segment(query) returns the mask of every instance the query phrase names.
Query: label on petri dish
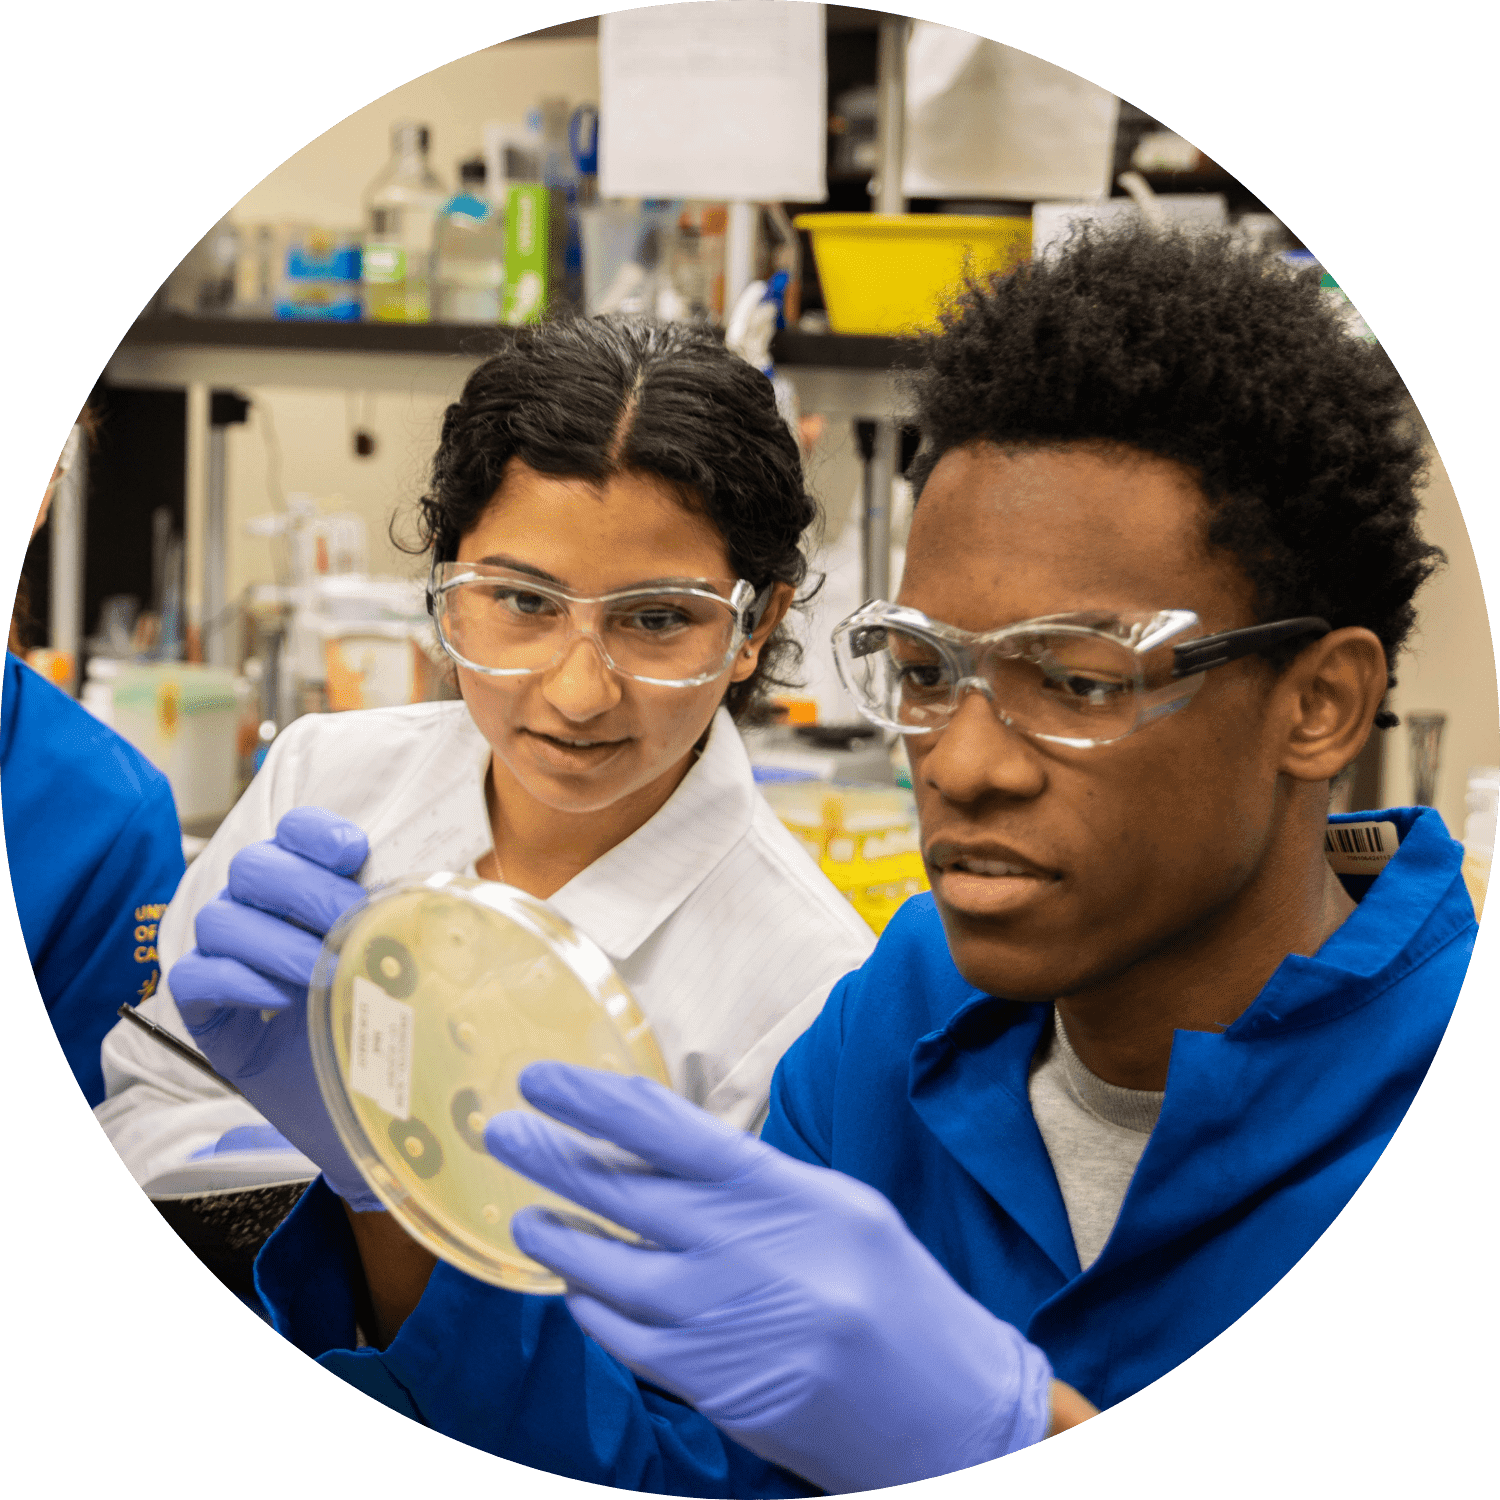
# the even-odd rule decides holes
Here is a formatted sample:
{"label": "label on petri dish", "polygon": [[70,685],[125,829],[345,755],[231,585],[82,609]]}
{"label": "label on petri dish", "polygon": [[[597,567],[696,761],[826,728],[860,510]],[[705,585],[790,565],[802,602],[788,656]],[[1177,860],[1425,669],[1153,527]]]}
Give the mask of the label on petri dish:
{"label": "label on petri dish", "polygon": [[352,1029],[350,1055],[350,1087],[399,1120],[409,1119],[414,1035],[414,1007],[392,998],[379,986],[363,976],[355,976],[352,983]]}

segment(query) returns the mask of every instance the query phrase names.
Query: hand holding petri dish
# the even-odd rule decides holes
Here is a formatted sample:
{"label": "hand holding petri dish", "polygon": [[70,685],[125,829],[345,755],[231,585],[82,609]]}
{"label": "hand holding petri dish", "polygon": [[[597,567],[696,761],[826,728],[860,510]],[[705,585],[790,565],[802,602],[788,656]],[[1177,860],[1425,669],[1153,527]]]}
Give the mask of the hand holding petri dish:
{"label": "hand holding petri dish", "polygon": [[[636,1003],[604,954],[550,907],[513,887],[442,872],[394,882],[347,912],[328,933],[309,991],[308,1022],[315,1074],[338,1134],[373,1190],[407,1232],[438,1256],[485,1282],[532,1294],[562,1293],[564,1282],[517,1250],[510,1232],[511,1215],[527,1204],[544,1204],[577,1219],[594,1217],[506,1168],[484,1148],[484,1125],[498,1111],[530,1108],[517,1089],[517,1076],[529,1063],[549,1059],[670,1083],[658,1046]],[[598,1218],[600,1230],[628,1240],[628,1233]]]}

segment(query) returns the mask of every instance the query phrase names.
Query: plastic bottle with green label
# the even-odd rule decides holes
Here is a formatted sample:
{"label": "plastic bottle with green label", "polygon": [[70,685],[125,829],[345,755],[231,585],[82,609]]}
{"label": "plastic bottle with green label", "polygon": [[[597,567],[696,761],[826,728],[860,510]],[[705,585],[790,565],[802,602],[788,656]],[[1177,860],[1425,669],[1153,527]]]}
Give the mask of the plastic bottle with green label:
{"label": "plastic bottle with green label", "polygon": [[366,231],[363,260],[365,314],[371,320],[393,322],[428,322],[431,316],[432,263],[438,217],[449,195],[428,164],[429,131],[425,125],[403,123],[393,127],[391,160],[365,193]]}
{"label": "plastic bottle with green label", "polygon": [[503,322],[513,325],[541,322],[547,305],[551,270],[551,233],[552,195],[543,184],[513,184],[508,188],[506,210],[506,275]]}

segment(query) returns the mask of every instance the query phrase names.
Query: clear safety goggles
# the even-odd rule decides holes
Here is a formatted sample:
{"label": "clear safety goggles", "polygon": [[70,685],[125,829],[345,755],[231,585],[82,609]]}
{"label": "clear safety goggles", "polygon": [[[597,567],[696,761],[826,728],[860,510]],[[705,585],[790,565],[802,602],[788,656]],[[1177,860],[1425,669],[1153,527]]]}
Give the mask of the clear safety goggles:
{"label": "clear safety goggles", "polygon": [[724,673],[759,622],[771,595],[771,584],[757,594],[752,583],[738,579],[726,597],[708,581],[690,580],[630,588],[589,597],[506,568],[474,563],[446,562],[433,566],[427,601],[445,651],[463,667],[489,676],[518,676],[546,671],[561,661],[581,636],[592,641],[608,670],[653,685],[688,687],[710,681]]}
{"label": "clear safety goggles", "polygon": [[982,692],[1001,721],[1038,740],[1081,748],[1111,743],[1188,704],[1208,670],[1300,636],[1324,636],[1331,628],[1325,620],[1305,616],[1196,638],[1200,620],[1194,611],[1178,609],[1132,615],[1070,613],[1025,620],[991,632],[973,634],[933,620],[915,609],[875,600],[841,623],[833,633],[837,670],[865,718],[906,735],[936,732],[950,722],[968,691]]}

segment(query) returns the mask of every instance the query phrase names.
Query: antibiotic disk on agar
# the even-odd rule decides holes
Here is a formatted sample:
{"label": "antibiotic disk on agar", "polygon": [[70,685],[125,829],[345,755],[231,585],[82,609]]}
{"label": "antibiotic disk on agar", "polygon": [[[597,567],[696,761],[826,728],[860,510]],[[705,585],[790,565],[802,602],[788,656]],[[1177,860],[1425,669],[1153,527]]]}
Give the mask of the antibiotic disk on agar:
{"label": "antibiotic disk on agar", "polygon": [[523,892],[492,882],[446,873],[395,881],[346,913],[328,934],[309,989],[308,1021],[315,1074],[338,1134],[375,1193],[407,1231],[433,1253],[484,1281],[525,1293],[561,1293],[562,1280],[518,1251],[510,1235],[510,1218],[523,1205],[543,1204],[589,1220],[621,1238],[633,1237],[513,1172],[485,1150],[483,1127],[500,1110],[530,1108],[517,1089],[518,1074],[532,1062],[549,1059],[670,1082],[650,1027],[605,955],[550,907]]}

